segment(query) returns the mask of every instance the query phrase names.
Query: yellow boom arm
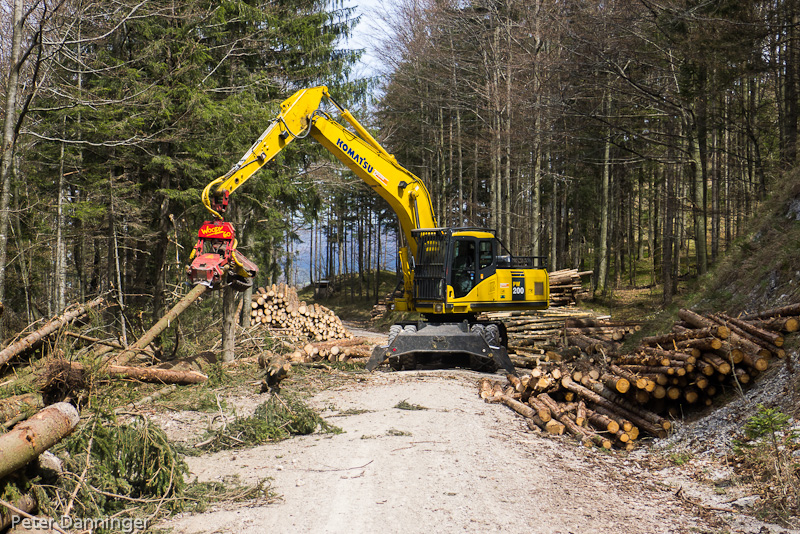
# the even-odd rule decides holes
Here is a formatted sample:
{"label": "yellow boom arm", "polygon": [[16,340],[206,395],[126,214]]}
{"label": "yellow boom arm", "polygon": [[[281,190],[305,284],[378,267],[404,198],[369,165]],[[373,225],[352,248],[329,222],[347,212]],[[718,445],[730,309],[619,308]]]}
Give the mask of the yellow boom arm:
{"label": "yellow boom arm", "polygon": [[[222,215],[212,208],[211,197],[233,192],[251,177],[254,173],[277,155],[285,146],[296,138],[304,138],[309,135],[319,142],[389,203],[397,215],[411,255],[416,256],[416,242],[411,233],[416,228],[437,228],[429,192],[421,180],[398,163],[348,111],[340,106],[329,94],[326,86],[320,86],[299,91],[282,103],[279,115],[233,168],[225,175],[208,184],[202,194],[203,204],[217,218],[222,220]],[[354,131],[349,130],[334,120],[319,108],[323,98],[331,102]],[[404,274],[409,271],[407,254],[401,251],[401,261]]]}

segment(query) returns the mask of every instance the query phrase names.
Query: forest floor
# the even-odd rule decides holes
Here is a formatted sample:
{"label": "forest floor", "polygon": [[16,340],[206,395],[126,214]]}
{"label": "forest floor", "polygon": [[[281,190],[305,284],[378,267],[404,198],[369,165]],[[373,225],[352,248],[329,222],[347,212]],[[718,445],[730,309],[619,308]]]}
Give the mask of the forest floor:
{"label": "forest floor", "polygon": [[[483,403],[476,387],[481,374],[464,370],[366,373],[366,371],[314,369],[287,381],[309,392],[308,403],[343,432],[302,436],[275,443],[187,458],[192,475],[199,481],[254,484],[267,480],[276,499],[211,506],[205,513],[177,515],[157,526],[179,533],[325,532],[527,532],[547,534],[630,533],[765,533],[800,532],[756,521],[744,512],[754,499],[749,488],[736,482],[723,454],[699,454],[700,447],[685,449],[685,441],[647,443],[630,453],[585,448],[566,436],[555,438],[532,432],[519,417],[502,405]],[[154,416],[172,440],[189,445],[196,441],[212,417],[195,412],[158,411]],[[235,406],[238,416],[249,415],[268,395],[254,393],[252,386],[226,391],[226,406]]]}

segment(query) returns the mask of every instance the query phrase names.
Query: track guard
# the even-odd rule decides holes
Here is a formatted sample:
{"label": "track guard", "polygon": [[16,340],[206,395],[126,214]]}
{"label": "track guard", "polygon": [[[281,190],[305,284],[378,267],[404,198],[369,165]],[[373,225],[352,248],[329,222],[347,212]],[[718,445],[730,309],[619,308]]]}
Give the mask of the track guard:
{"label": "track guard", "polygon": [[477,371],[494,373],[499,367],[516,376],[516,370],[509,357],[505,347],[489,345],[480,333],[470,331],[467,322],[438,324],[422,323],[415,325],[405,325],[405,329],[395,335],[388,344],[376,346],[365,368],[371,372],[387,360],[394,369],[413,369],[419,367],[468,367]]}

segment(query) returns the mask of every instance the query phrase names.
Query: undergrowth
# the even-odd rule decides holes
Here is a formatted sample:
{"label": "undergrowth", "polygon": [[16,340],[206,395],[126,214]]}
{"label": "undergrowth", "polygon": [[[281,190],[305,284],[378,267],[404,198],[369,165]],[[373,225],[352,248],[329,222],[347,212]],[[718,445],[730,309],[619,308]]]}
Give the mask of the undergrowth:
{"label": "undergrowth", "polygon": [[[282,397],[274,393],[269,399],[257,407],[253,415],[246,417],[239,417],[217,429],[208,431],[200,442],[194,448],[194,453],[232,449],[253,446],[286,439],[293,435],[307,435],[319,430],[325,433],[342,433],[341,429],[328,423],[315,411],[300,400],[292,396]],[[193,453],[187,450],[187,454]]]}
{"label": "undergrowth", "polygon": [[746,422],[744,429],[745,439],[734,442],[734,458],[738,473],[744,482],[752,483],[761,498],[755,510],[758,515],[766,519],[779,521],[788,525],[791,516],[797,516],[800,511],[800,464],[793,454],[800,449],[800,432],[791,428],[789,416],[774,408],[769,408],[759,405],[757,413]]}
{"label": "undergrowth", "polygon": [[[2,496],[13,497],[20,493],[32,493],[37,499],[40,513],[50,517],[90,518],[119,517],[142,518],[151,521],[169,514],[186,511],[199,512],[205,510],[210,503],[274,498],[266,480],[254,485],[207,483],[190,483],[186,481],[189,471],[183,457],[158,426],[145,418],[136,418],[127,423],[121,423],[111,414],[95,413],[71,435],[54,448],[53,452],[63,459],[63,472],[57,476],[47,470],[38,470],[30,480],[24,476],[6,480],[0,490]],[[101,527],[94,531],[99,534],[112,531]]]}

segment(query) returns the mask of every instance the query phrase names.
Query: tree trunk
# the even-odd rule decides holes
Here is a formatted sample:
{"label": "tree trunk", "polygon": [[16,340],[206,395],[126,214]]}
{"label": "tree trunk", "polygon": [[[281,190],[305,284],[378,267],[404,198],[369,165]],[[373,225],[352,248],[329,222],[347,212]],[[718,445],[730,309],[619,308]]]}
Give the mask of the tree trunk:
{"label": "tree trunk", "polygon": [[707,224],[705,198],[705,179],[700,148],[699,129],[686,112],[685,127],[688,138],[689,149],[693,174],[692,189],[692,210],[695,238],[695,246],[698,276],[706,274],[708,269],[707,246]]}
{"label": "tree trunk", "polygon": [[6,86],[6,101],[2,145],[2,158],[0,162],[0,183],[2,187],[0,194],[0,303],[4,300],[5,294],[4,290],[7,270],[7,255],[8,231],[10,216],[9,210],[11,194],[11,170],[15,141],[16,103],[20,69],[20,57],[22,34],[23,30],[22,26],[23,0],[14,0],[12,23],[11,50],[9,60],[9,73]]}
{"label": "tree trunk", "polygon": [[0,423],[4,423],[12,419],[22,413],[34,409],[39,409],[43,407],[43,400],[41,394],[37,393],[29,393],[18,395],[0,400]]}
{"label": "tree trunk", "polygon": [[[189,370],[180,370],[156,368],[152,367],[148,368],[113,365],[102,366],[102,371],[113,377],[124,378],[128,378],[150,383],[179,384],[198,384],[206,381],[208,377],[200,372]],[[69,362],[62,360],[53,362],[51,365],[62,365],[73,369],[80,372],[85,371],[85,366],[78,362]]]}
{"label": "tree trunk", "polygon": [[235,333],[236,323],[235,319],[236,315],[237,292],[230,286],[226,286],[223,290],[222,319],[222,346],[221,361],[226,362],[233,362],[235,355]]}
{"label": "tree trunk", "polygon": [[[56,219],[55,223],[56,229],[56,240],[54,264],[54,282],[55,290],[54,299],[56,309],[63,310],[66,306],[66,249],[64,237],[64,224],[63,209],[64,199],[65,147],[63,141],[60,146],[59,176],[57,190],[57,200]],[[66,118],[65,116],[63,122],[66,131]]]}
{"label": "tree trunk", "polygon": [[[611,130],[610,127],[607,131],[604,148],[604,155],[601,188],[601,214],[599,244],[597,258],[597,268],[596,289],[600,289],[605,294],[607,290],[608,276],[608,249],[610,198],[610,181],[611,165],[610,161],[611,139]],[[611,106],[611,95],[609,91],[606,95],[606,114],[609,115]]]}
{"label": "tree trunk", "polygon": [[76,408],[70,404],[61,402],[49,406],[24,422],[17,425],[9,432],[0,437],[0,451],[4,451],[0,458],[0,480],[18,470],[35,459],[43,452],[71,433],[80,421],[80,417]]}
{"label": "tree trunk", "polygon": [[162,332],[192,303],[206,291],[208,287],[202,284],[198,284],[168,312],[140,338],[126,350],[120,353],[116,359],[120,362],[125,362],[136,355],[140,351],[149,345]]}
{"label": "tree trunk", "polygon": [[47,337],[71,321],[86,314],[88,310],[98,306],[105,301],[102,297],[98,297],[89,303],[79,306],[72,310],[66,311],[60,316],[53,319],[39,329],[20,340],[8,346],[0,352],[0,365],[4,364],[14,357],[36,347]]}

